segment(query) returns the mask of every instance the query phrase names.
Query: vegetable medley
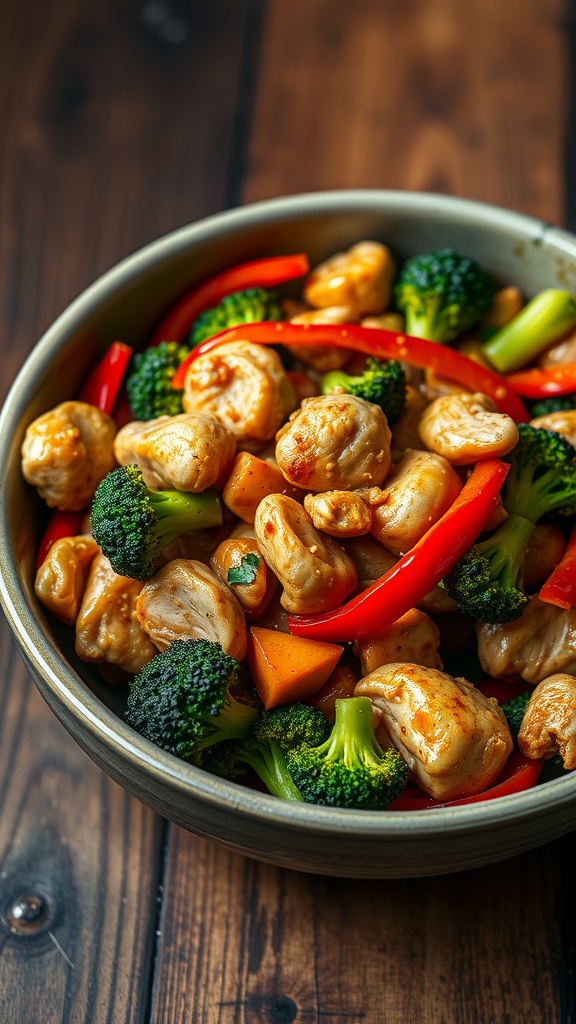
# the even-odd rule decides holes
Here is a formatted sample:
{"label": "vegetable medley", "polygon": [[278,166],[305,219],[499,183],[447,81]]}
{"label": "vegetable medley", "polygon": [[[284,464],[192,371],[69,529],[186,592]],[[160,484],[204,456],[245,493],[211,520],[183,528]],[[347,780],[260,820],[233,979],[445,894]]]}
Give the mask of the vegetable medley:
{"label": "vegetable medley", "polygon": [[[259,259],[224,271],[196,287],[175,304],[138,353],[115,341],[76,396],[39,417],[29,426],[22,448],[22,471],[52,511],[39,547],[36,595],[50,613],[74,629],[77,655],[98,666],[108,683],[128,686],[126,718],[132,727],[167,751],[216,775],[260,788],[282,799],[359,809],[417,810],[494,798],[535,785],[545,759],[557,774],[576,767],[576,300],[563,289],[547,289],[527,300],[514,285],[501,287],[468,255],[445,249],[398,261],[385,244],[363,240],[311,270],[304,254]],[[471,676],[452,675],[454,664]]]}

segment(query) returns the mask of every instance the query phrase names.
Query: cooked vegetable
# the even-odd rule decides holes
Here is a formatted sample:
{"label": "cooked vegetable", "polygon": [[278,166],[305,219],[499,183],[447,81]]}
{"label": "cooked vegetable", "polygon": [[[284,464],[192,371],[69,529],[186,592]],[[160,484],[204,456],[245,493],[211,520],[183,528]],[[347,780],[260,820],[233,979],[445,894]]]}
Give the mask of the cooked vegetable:
{"label": "cooked vegetable", "polygon": [[278,467],[244,451],[237,454],[222,494],[223,502],[234,515],[246,522],[253,523],[257,507],[262,498],[274,493],[283,493],[293,497],[304,492],[288,484]]}
{"label": "cooked vegetable", "polygon": [[[576,409],[576,391],[571,391],[563,394],[559,394],[540,399],[530,404],[531,413],[533,418],[536,418],[563,411]],[[573,383],[576,385],[576,375]]]}
{"label": "cooked vegetable", "polygon": [[254,582],[261,559],[259,555],[254,552],[249,552],[242,556],[239,566],[234,566],[228,569],[227,578],[228,583],[233,584],[249,584]]}
{"label": "cooked vegetable", "polygon": [[307,699],[319,690],[327,680],[342,654],[343,646],[295,637],[275,630],[252,626],[249,631],[248,660],[255,687],[265,708],[269,710],[283,704]]}
{"label": "cooked vegetable", "polygon": [[175,416],[183,412],[182,391],[172,388],[171,381],[174,373],[189,351],[187,347],[176,342],[163,342],[156,346],[147,348],[143,352],[135,354],[131,370],[126,383],[127,392],[134,419],[142,421],[147,421],[164,415]]}
{"label": "cooked vegetable", "polygon": [[403,410],[406,399],[406,376],[404,368],[398,360],[384,361],[369,356],[364,372],[357,376],[351,376],[340,370],[332,371],[324,376],[320,382],[321,393],[327,395],[339,389],[378,405],[384,413],[389,424],[393,424]]}
{"label": "cooked vegetable", "polygon": [[[543,369],[535,367],[508,374],[506,378],[509,385],[521,396],[530,399],[540,399],[539,404],[543,407],[544,412],[533,412],[533,416],[542,415],[547,412],[574,407],[571,403],[571,397],[574,393],[576,388],[576,363],[567,363]],[[555,404],[545,405],[546,401]]]}
{"label": "cooked vegetable", "polygon": [[494,785],[481,793],[459,799],[447,801],[436,800],[424,794],[415,787],[409,787],[388,807],[389,811],[407,811],[423,810],[444,807],[452,807],[466,805],[494,799],[520,792],[533,787],[537,782],[542,771],[543,761],[531,760],[516,750],[510,756],[503,770]]}
{"label": "cooked vegetable", "polygon": [[300,745],[286,752],[286,763],[291,776],[306,802],[359,809],[374,810],[385,807],[400,794],[408,779],[409,767],[398,752],[390,749],[384,752],[377,742],[374,732],[372,703],[368,697],[353,697],[336,701],[336,719],[329,738],[317,746]]}
{"label": "cooked vegetable", "polygon": [[551,604],[566,610],[576,606],[576,527],[574,527],[570,536],[566,550],[563,557],[541,589],[539,595],[540,600],[546,603]]}
{"label": "cooked vegetable", "polygon": [[396,305],[405,314],[407,334],[442,343],[449,342],[479,322],[490,307],[494,289],[492,279],[476,261],[451,249],[443,249],[415,256],[405,261],[399,273],[395,288]]}
{"label": "cooked vegetable", "polygon": [[130,725],[147,739],[180,758],[195,763],[199,762],[201,752],[207,747],[224,741],[248,736],[258,717],[258,710],[237,700],[230,691],[238,682],[239,664],[224,652],[219,644],[208,640],[176,640],[164,651],[156,655],[132,680],[127,705],[126,718]]}
{"label": "cooked vegetable", "polygon": [[533,692],[532,689],[512,698],[506,703],[502,705],[502,710],[507,720],[514,743],[517,745],[517,739],[527,707],[528,703]]}
{"label": "cooked vegetable", "polygon": [[568,291],[550,288],[542,291],[529,301],[517,315],[494,335],[490,339],[483,347],[483,354],[500,373],[508,373],[528,364],[549,344],[569,331],[576,323],[576,301]]}
{"label": "cooked vegetable", "polygon": [[245,323],[265,321],[279,321],[283,319],[282,309],[274,293],[258,286],[236,292],[224,297],[218,305],[201,313],[192,326],[189,341],[191,346],[195,346],[227,328],[237,326]]}
{"label": "cooked vegetable", "polygon": [[133,354],[133,350],[122,342],[114,341],[103,358],[93,369],[84,383],[79,396],[79,400],[95,405],[102,412],[111,415],[119,393],[126,369]]}
{"label": "cooked vegetable", "polygon": [[92,503],[91,520],[94,537],[114,569],[118,574],[141,580],[149,579],[155,571],[154,560],[162,549],[182,534],[198,529],[219,525],[222,521],[220,499],[212,487],[196,495],[172,490],[157,490],[147,487],[137,466],[130,465],[112,470],[98,486]]}

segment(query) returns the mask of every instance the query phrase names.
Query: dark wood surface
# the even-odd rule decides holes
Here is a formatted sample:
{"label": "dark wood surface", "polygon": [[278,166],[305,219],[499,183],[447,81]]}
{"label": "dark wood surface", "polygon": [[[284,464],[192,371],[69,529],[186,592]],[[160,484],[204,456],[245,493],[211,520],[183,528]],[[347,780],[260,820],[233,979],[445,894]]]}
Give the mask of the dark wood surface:
{"label": "dark wood surface", "polygon": [[[515,208],[561,225],[574,214],[570,40],[574,34],[574,8],[570,0],[507,0],[216,0],[202,2],[22,0],[0,6],[0,399],[32,345],[58,312],[96,275],[145,242],[199,216],[245,201],[291,192],[336,187],[412,188],[466,195]],[[576,928],[575,835],[505,864],[448,878],[394,882],[355,882],[304,876],[247,861],[160,820],[101,773],[71,741],[35,691],[2,622],[0,635],[0,1020],[4,1024],[125,1024],[273,1024],[362,1021],[372,1024],[575,1024],[574,965]],[[29,931],[13,911],[28,897]]]}

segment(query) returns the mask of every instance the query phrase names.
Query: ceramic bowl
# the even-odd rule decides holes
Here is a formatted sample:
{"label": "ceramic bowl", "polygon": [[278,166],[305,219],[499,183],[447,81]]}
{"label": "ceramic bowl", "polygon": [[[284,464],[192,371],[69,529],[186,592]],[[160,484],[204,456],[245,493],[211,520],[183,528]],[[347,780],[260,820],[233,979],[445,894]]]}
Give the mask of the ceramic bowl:
{"label": "ceramic bowl", "polygon": [[30,353],[7,399],[0,420],[0,542],[2,603],[21,652],[44,698],[77,742],[105,772],[160,814],[191,831],[248,856],[293,869],[343,876],[385,878],[419,876],[457,871],[502,860],[568,833],[576,822],[576,772],[523,793],[474,805],[416,812],[358,812],[288,802],[218,779],[179,760],[137,735],[123,720],[123,690],[106,686],[95,671],[75,657],[72,633],[46,616],[34,594],[35,549],[47,513],[20,475],[20,447],[26,426],[41,413],[75,394],[88,368],[116,337],[139,348],[166,309],[185,289],[222,268],[267,254],[306,251],[312,263],[365,237],[385,240],[399,257],[449,245],[478,259],[500,283],[516,283],[527,296],[548,285],[576,289],[576,238],[531,218],[491,206],[439,195],[376,191],[343,191],[293,196],[265,202],[210,217],[155,241],[102,276],[65,310]]}

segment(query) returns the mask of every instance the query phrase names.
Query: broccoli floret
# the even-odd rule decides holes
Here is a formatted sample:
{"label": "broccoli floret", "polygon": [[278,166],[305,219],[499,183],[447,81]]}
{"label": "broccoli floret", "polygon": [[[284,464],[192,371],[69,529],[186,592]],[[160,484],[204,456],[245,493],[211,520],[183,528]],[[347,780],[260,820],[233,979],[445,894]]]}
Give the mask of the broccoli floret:
{"label": "broccoli floret", "polygon": [[506,718],[514,743],[517,744],[517,739],[527,707],[529,701],[533,691],[528,691],[513,698],[500,707]]}
{"label": "broccoli floret", "polygon": [[326,740],[330,730],[330,725],[324,716],[318,709],[303,703],[296,703],[281,706],[269,711],[263,711],[260,715],[251,737],[260,742],[275,742],[285,751],[300,745],[317,746]]}
{"label": "broccoli floret", "polygon": [[565,394],[541,399],[530,404],[531,417],[534,418],[543,416],[560,411],[576,409],[576,392],[572,392]]}
{"label": "broccoli floret", "polygon": [[176,342],[163,342],[134,355],[129,375],[126,382],[127,394],[134,417],[138,420],[145,421],[165,415],[175,416],[183,411],[182,398],[183,391],[172,388],[171,380],[179,365],[188,354],[189,348]]}
{"label": "broccoli floret", "polygon": [[450,249],[443,249],[413,257],[403,264],[395,288],[396,305],[406,316],[406,332],[411,335],[443,343],[449,342],[479,322],[490,306],[494,290],[493,282],[484,269],[473,259]]}
{"label": "broccoli floret", "polygon": [[510,621],[521,616],[528,599],[524,592],[522,578],[524,558],[537,522],[551,510],[572,516],[576,511],[576,450],[560,434],[520,424],[518,444],[505,459],[511,467],[502,489],[502,498],[508,517],[488,538],[474,544],[454,566],[443,580],[443,586],[462,612],[490,623]]}
{"label": "broccoli floret", "polygon": [[393,750],[383,751],[375,739],[372,703],[368,697],[352,697],[336,700],[336,719],[328,739],[320,745],[312,747],[302,744],[286,752],[286,763],[291,776],[306,802],[359,809],[374,810],[383,808],[398,796],[408,780],[409,768],[398,752]]}
{"label": "broccoli floret", "polygon": [[350,394],[360,397],[379,406],[385,414],[389,424],[393,424],[404,408],[406,397],[406,376],[404,368],[398,360],[385,361],[370,357],[367,361],[365,371],[360,376],[351,376],[340,370],[328,372],[320,381],[321,393],[326,395],[339,388]]}
{"label": "broccoli floret", "polygon": [[199,494],[185,493],[174,490],[158,490],[150,488],[144,483],[140,469],[135,464],[113,469],[100,483],[94,496],[91,511],[91,524],[94,537],[115,572],[121,575],[144,581],[155,573],[154,560],[161,550],[182,534],[222,524],[222,515],[220,499],[215,489],[209,488]]}
{"label": "broccoli floret", "polygon": [[511,321],[494,334],[482,349],[484,355],[499,372],[506,373],[520,368],[531,362],[547,345],[567,332],[576,324],[576,301],[568,291],[550,288],[538,293]]}
{"label": "broccoli floret", "polygon": [[278,321],[284,319],[282,309],[274,293],[259,287],[255,287],[235,292],[227,296],[216,306],[201,313],[192,326],[189,342],[191,346],[195,346],[223,330],[247,323],[265,321]]}
{"label": "broccoli floret", "polygon": [[231,689],[237,683],[239,666],[235,660],[224,652],[220,644],[210,640],[199,639],[195,640],[176,640],[165,650],[153,657],[132,680],[127,705],[126,718],[130,725],[146,738],[171,753],[187,761],[199,763],[201,752],[207,747],[227,740],[246,737],[251,731],[259,713],[257,709],[241,703],[231,695]]}

